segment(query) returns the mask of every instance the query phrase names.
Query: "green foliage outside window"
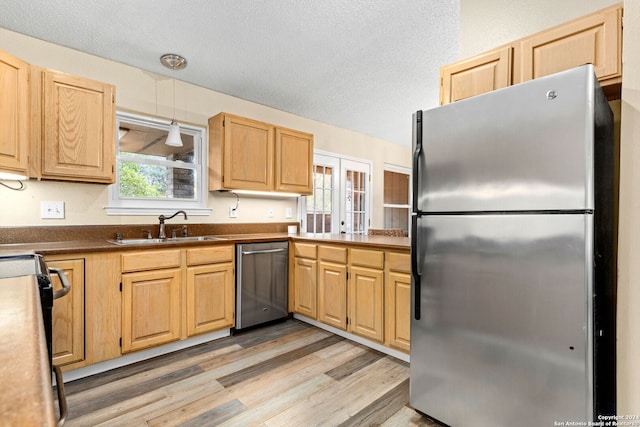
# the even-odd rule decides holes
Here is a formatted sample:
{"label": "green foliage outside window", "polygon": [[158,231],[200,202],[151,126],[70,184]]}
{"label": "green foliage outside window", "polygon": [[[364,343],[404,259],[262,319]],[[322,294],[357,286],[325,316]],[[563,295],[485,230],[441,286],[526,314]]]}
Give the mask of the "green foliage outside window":
{"label": "green foliage outside window", "polygon": [[120,182],[120,197],[127,197],[162,198],[166,198],[166,167],[140,164],[133,162],[120,162],[119,178]]}

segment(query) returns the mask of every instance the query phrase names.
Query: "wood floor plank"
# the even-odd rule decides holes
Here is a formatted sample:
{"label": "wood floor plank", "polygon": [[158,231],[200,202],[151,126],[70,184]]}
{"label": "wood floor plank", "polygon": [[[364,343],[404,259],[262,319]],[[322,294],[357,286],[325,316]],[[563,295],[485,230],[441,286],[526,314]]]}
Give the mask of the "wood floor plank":
{"label": "wood floor plank", "polygon": [[417,412],[413,409],[407,406],[404,406],[391,417],[382,423],[379,427],[443,427],[443,425],[431,420]]}
{"label": "wood floor plank", "polygon": [[323,339],[288,352],[284,353],[225,376],[218,378],[219,383],[226,387],[242,382],[266,372],[280,367],[294,360],[301,358],[318,350],[332,345],[345,339],[335,335],[333,335]]}
{"label": "wood floor plank", "polygon": [[367,349],[362,355],[346,363],[325,373],[329,376],[339,381],[382,358],[386,355],[373,349]]}
{"label": "wood floor plank", "polygon": [[[146,426],[146,420],[172,410],[183,406],[191,401],[198,400],[224,389],[208,371],[194,377],[153,390],[135,399],[131,399],[88,415],[77,420],[71,420],[70,425],[89,426],[103,425],[107,426],[118,425],[127,426],[142,423]],[[154,402],[144,406],[140,406],[137,401],[154,397]]]}
{"label": "wood floor plank", "polygon": [[68,395],[67,399],[68,405],[75,407],[76,404],[84,400],[99,399],[103,396],[110,395],[126,388],[135,386],[163,376],[175,371],[191,366],[218,358],[223,355],[241,350],[243,348],[236,344],[232,344],[227,346],[204,353],[197,353],[190,358],[182,359],[175,359],[174,361],[161,366],[142,371],[135,370],[131,375],[110,382],[105,384],[84,390],[80,393],[76,392]]}
{"label": "wood floor plank", "polygon": [[409,398],[409,377],[383,395],[355,414],[351,416],[345,421],[340,424],[339,427],[374,426],[378,425],[390,418],[405,405]]}
{"label": "wood floor plank", "polygon": [[441,426],[408,407],[408,364],[297,320],[289,320],[283,323],[249,331],[101,374],[72,383],[66,389],[72,418],[67,421],[69,427],[122,426],[242,426],[366,426],[370,425],[397,426]]}
{"label": "wood floor plank", "polygon": [[368,405],[379,396],[385,393],[403,381],[408,377],[408,369],[400,366],[389,358],[385,357],[361,370],[342,381],[336,382],[335,386],[316,394],[270,419],[265,422],[269,427],[299,425],[336,426]]}
{"label": "wood floor plank", "polygon": [[241,402],[236,399],[233,400],[199,415],[188,421],[180,424],[180,427],[200,427],[205,426],[210,427],[217,426],[229,419],[242,412],[246,409]]}
{"label": "wood floor plank", "polygon": [[200,373],[204,372],[197,364],[189,367],[174,371],[160,377],[156,378],[123,388],[110,394],[105,395],[98,399],[76,403],[69,411],[69,419],[80,417],[84,415],[110,406],[119,402],[128,400],[147,393],[151,390],[191,377]]}

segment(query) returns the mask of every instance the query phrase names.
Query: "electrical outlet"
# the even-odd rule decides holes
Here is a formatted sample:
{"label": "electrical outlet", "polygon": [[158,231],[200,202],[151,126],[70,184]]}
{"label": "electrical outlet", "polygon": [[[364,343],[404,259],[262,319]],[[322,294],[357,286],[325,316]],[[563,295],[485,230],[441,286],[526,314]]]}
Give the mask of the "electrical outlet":
{"label": "electrical outlet", "polygon": [[237,208],[230,206],[229,209],[229,218],[236,218],[238,217]]}
{"label": "electrical outlet", "polygon": [[64,202],[62,201],[41,201],[41,219],[64,219],[65,215]]}
{"label": "electrical outlet", "polygon": [[289,219],[292,218],[292,209],[291,207],[287,207],[285,210],[285,217]]}
{"label": "electrical outlet", "polygon": [[274,216],[274,210],[273,208],[269,208],[268,211],[268,216],[269,218],[273,218]]}

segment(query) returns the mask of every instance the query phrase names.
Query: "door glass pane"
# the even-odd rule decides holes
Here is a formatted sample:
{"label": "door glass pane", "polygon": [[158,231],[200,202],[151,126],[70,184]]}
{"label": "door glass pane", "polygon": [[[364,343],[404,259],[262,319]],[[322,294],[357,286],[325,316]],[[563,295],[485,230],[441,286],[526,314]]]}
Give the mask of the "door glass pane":
{"label": "door glass pane", "polygon": [[346,176],[345,183],[345,232],[351,234],[363,234],[365,230],[365,217],[366,195],[366,173],[353,170],[347,170],[345,176]]}
{"label": "door glass pane", "polygon": [[306,232],[313,233],[331,233],[331,221],[333,213],[332,199],[333,193],[333,180],[332,175],[334,171],[332,167],[316,165],[314,168],[314,175],[313,180],[314,184],[313,195],[306,197],[306,209],[307,213],[306,218]]}

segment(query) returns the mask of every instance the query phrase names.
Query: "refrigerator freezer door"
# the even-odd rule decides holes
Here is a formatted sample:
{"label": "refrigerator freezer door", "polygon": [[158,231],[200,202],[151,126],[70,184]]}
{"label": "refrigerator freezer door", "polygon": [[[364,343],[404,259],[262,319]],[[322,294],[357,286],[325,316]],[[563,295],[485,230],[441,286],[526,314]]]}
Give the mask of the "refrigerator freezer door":
{"label": "refrigerator freezer door", "polygon": [[[414,189],[417,200],[417,210],[424,212],[453,212],[559,210],[580,210],[593,208],[593,151],[594,81],[593,68],[589,65],[531,81],[422,112],[422,151],[418,160],[418,186]],[[414,149],[416,145],[417,126],[414,122]]]}
{"label": "refrigerator freezer door", "polygon": [[592,278],[590,274],[591,238],[588,234],[592,220],[591,215],[542,215],[459,215],[429,216],[417,218],[418,260],[422,271],[421,318],[417,320],[412,316],[411,334],[410,401],[413,407],[449,425],[458,427],[507,426],[550,426],[557,422],[592,420],[591,327],[590,319]]}

